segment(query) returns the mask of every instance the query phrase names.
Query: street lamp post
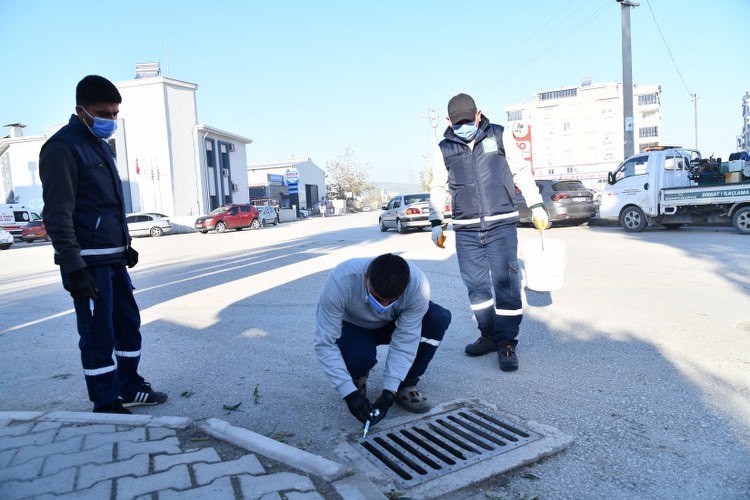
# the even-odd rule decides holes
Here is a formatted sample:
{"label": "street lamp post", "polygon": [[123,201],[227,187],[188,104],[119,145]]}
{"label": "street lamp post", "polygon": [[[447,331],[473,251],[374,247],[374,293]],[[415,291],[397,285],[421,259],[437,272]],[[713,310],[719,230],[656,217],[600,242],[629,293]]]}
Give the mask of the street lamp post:
{"label": "street lamp post", "polygon": [[621,6],[622,32],[622,55],[623,77],[623,114],[624,136],[624,159],[634,154],[634,135],[633,102],[632,61],[630,19],[630,7],[636,7],[641,4],[627,0],[616,0]]}

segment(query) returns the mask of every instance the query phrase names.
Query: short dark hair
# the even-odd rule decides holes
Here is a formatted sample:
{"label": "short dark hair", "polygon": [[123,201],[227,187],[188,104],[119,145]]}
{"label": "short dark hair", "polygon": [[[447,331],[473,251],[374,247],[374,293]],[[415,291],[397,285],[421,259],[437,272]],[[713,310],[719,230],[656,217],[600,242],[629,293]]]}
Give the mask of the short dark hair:
{"label": "short dark hair", "polygon": [[88,75],[79,82],[76,88],[76,104],[83,106],[100,103],[121,103],[122,99],[118,90],[112,82],[103,77],[96,75]]}
{"label": "short dark hair", "polygon": [[368,279],[372,287],[378,295],[385,299],[393,299],[401,296],[404,292],[410,281],[410,272],[408,264],[402,257],[388,253],[377,257],[368,265]]}

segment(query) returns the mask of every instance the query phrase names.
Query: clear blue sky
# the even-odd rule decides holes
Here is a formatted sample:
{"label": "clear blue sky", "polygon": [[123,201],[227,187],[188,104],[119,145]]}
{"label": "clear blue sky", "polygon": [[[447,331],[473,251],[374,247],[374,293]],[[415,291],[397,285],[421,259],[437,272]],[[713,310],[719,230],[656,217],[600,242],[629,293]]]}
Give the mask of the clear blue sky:
{"label": "clear blue sky", "polygon": [[[504,105],[530,100],[537,91],[575,85],[586,75],[596,82],[622,80],[620,7],[615,0],[453,1],[428,0],[334,1],[218,1],[198,3],[184,0],[114,1],[0,0],[0,125],[15,122],[26,123],[25,135],[42,134],[49,125],[66,121],[74,107],[74,86],[86,74],[100,74],[115,82],[134,78],[136,63],[161,61],[163,75],[199,84],[197,95],[199,122],[254,139],[248,150],[249,162],[309,156],[321,167],[351,146],[358,161],[371,163],[374,181],[416,182],[429,146],[428,108],[438,108],[442,131],[447,100],[458,92],[469,92],[492,122],[505,123]],[[742,127],[741,98],[750,87],[747,39],[750,28],[750,0],[699,1],[645,0],[631,12],[634,83],[662,85],[663,141],[670,144],[694,145],[692,93],[698,94],[698,145],[704,155],[729,156]],[[674,65],[655,23],[652,10],[682,77]]]}

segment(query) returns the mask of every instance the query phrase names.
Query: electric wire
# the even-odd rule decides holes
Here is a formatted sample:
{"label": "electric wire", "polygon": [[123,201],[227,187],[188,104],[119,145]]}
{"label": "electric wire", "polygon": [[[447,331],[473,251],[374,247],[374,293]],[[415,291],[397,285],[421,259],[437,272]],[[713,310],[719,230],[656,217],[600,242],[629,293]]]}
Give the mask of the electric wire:
{"label": "electric wire", "polygon": [[[535,56],[527,59],[522,65],[515,68],[507,74],[514,74],[519,72],[542,57],[548,54],[549,50],[560,45],[560,43],[571,37],[596,18],[612,7],[617,5],[614,3],[607,2],[600,7],[590,15],[566,33],[549,44],[545,47]],[[484,91],[489,91],[495,88],[499,85],[506,82],[511,77],[507,77],[496,81],[485,88]]]}
{"label": "electric wire", "polygon": [[[508,60],[519,57],[518,50],[524,48],[524,52],[529,50],[539,42],[529,44],[536,35],[555,19],[576,0],[571,0],[554,14],[530,35],[522,41],[512,50],[506,52],[506,56],[502,58],[489,69],[468,86],[470,88],[481,85],[483,80],[492,75],[499,66]],[[542,40],[550,34],[558,26],[577,11],[574,11],[549,31],[539,40]]]}
{"label": "electric wire", "polygon": [[663,42],[668,52],[674,66],[686,90],[692,99],[693,95],[687,85],[683,76],[676,63],[672,53],[661,30],[649,0],[645,0],[648,6],[655,24]]}

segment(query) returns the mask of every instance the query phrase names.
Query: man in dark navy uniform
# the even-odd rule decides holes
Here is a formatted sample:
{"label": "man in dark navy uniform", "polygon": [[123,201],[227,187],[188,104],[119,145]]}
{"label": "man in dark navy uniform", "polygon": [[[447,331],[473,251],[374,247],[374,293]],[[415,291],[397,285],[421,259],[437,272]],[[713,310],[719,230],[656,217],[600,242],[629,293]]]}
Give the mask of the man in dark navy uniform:
{"label": "man in dark navy uniform", "polygon": [[116,87],[108,79],[91,74],[80,81],[76,89],[76,111],[67,124],[43,145],[40,155],[39,169],[43,190],[45,225],[55,251],[55,263],[60,266],[63,286],[74,299],[82,364],[90,400],[94,403],[94,412],[111,413],[132,413],[127,408],[131,406],[160,404],[167,400],[167,395],[153,390],[137,372],[141,351],[140,314],[133,295],[133,288],[126,266],[132,268],[138,261],[138,254],[130,245],[130,237],[126,223],[122,187],[111,149],[105,140],[115,133],[121,97]]}

